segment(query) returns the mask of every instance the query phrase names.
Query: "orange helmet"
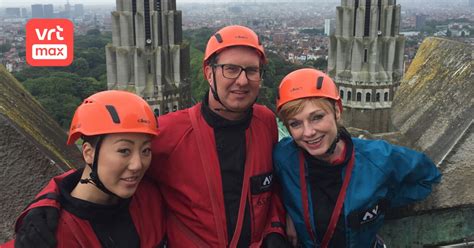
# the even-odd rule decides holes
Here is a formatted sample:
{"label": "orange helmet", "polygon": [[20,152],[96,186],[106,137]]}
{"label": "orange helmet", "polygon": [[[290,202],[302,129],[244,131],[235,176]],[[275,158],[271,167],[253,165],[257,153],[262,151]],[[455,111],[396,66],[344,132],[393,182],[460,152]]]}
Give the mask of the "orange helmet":
{"label": "orange helmet", "polygon": [[137,95],[126,91],[109,90],[96,93],[90,96],[77,108],[72,121],[68,138],[67,144],[72,144],[82,135],[90,136],[115,133],[144,133],[154,135],[158,134],[157,122],[153,112],[147,102]]}
{"label": "orange helmet", "polygon": [[319,70],[307,68],[305,69],[300,69],[292,72],[283,78],[278,89],[277,104],[277,112],[280,111],[281,107],[288,102],[302,98],[317,97],[329,98],[330,99],[335,100],[342,114],[342,102],[335,84],[329,76]]}
{"label": "orange helmet", "polygon": [[232,26],[227,26],[221,29],[214,34],[208,41],[204,56],[203,63],[205,67],[207,62],[213,55],[218,53],[224,49],[233,46],[247,46],[256,49],[260,54],[265,64],[267,62],[264,51],[264,49],[260,41],[258,35],[254,31],[249,28],[242,26],[234,25]]}

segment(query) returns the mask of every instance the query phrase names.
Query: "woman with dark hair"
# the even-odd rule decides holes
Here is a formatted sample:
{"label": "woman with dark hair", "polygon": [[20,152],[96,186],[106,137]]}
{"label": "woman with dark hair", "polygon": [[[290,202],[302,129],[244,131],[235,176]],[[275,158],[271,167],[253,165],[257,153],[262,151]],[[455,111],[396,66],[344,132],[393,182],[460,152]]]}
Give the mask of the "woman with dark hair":
{"label": "woman with dark hair", "polygon": [[[57,199],[61,206],[56,233],[57,247],[71,248],[78,247],[159,247],[165,244],[165,223],[161,195],[157,187],[143,177],[151,162],[151,141],[158,133],[157,123],[153,112],[146,102],[135,94],[123,91],[103,91],[88,97],[77,109],[72,121],[67,144],[74,144],[79,138],[83,138],[82,153],[86,165],[83,169],[73,170],[53,179],[43,192],[50,192],[38,197],[51,199],[51,206],[57,206]],[[30,242],[28,234],[22,234],[23,239],[17,239],[15,245]],[[20,228],[19,232],[32,229]],[[13,246],[13,240],[6,247]],[[33,208],[36,204],[31,204],[28,208]],[[57,213],[56,208],[51,209]]]}

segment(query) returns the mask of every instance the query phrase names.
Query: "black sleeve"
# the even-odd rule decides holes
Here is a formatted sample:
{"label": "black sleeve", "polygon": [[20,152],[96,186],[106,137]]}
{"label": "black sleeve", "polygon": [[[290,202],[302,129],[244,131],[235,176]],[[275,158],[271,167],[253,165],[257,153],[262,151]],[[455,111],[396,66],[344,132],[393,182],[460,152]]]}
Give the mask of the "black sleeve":
{"label": "black sleeve", "polygon": [[263,248],[287,248],[291,247],[289,243],[286,239],[285,237],[278,233],[269,233],[264,239],[262,245]]}
{"label": "black sleeve", "polygon": [[44,248],[52,248],[56,247],[57,242],[56,237],[56,232],[57,224],[59,220],[59,210],[53,207],[39,207],[31,209],[25,217],[16,235],[15,244],[15,248],[27,248],[31,247]]}

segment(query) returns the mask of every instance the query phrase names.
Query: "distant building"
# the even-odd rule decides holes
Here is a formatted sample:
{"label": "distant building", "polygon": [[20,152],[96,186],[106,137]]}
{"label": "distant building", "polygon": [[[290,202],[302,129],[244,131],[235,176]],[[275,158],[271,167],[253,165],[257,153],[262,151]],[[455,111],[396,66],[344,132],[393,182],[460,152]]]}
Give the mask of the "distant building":
{"label": "distant building", "polygon": [[41,4],[33,4],[32,6],[31,4],[32,14],[32,18],[44,18],[44,12],[43,5]]}
{"label": "distant building", "polygon": [[336,21],[329,19],[325,19],[324,22],[324,34],[327,36],[329,36],[333,34],[335,30],[335,27],[334,22]]}
{"label": "distant building", "polygon": [[438,37],[446,37],[447,35],[447,30],[442,30],[435,32],[433,35],[433,36]]}
{"label": "distant building", "polygon": [[20,8],[6,8],[5,11],[6,17],[21,17],[21,13]]}
{"label": "distant building", "polygon": [[83,17],[84,15],[84,5],[82,4],[75,4],[74,7],[74,17]]}
{"label": "distant building", "polygon": [[277,32],[272,35],[272,39],[275,44],[279,45],[285,42],[286,33],[282,32]]}
{"label": "distant building", "polygon": [[44,16],[46,18],[54,18],[54,9],[53,4],[45,4],[44,6],[43,4]]}
{"label": "distant building", "polygon": [[424,27],[426,23],[427,15],[419,14],[417,14],[416,17],[415,22],[416,30],[420,30]]}
{"label": "distant building", "polygon": [[62,14],[64,18],[70,18],[71,16],[71,3],[70,5],[69,0],[67,0],[67,2],[64,6],[64,12]]}
{"label": "distant building", "polygon": [[21,17],[25,18],[28,17],[28,13],[26,8],[21,8]]}
{"label": "distant building", "polygon": [[448,29],[451,37],[465,37],[470,36],[470,33],[471,27],[469,24],[461,23],[456,23],[448,25]]}
{"label": "distant building", "polygon": [[112,12],[112,45],[106,46],[107,74],[108,89],[124,89],[132,91],[143,97],[152,107],[157,115],[185,108],[191,106],[191,89],[189,80],[190,64],[189,45],[183,42],[182,35],[182,12],[176,10],[176,0],[159,0],[155,1],[143,0],[139,1],[117,0],[116,11]]}
{"label": "distant building", "polygon": [[336,29],[334,34],[330,36],[330,44],[328,66],[328,73],[335,81],[339,88],[344,107],[344,124],[350,126],[367,130],[374,133],[391,131],[390,111],[393,97],[403,75],[405,37],[399,34],[401,6],[397,5],[395,0],[341,0],[341,6],[337,6]]}
{"label": "distant building", "polygon": [[416,31],[408,31],[404,32],[400,32],[400,34],[406,37],[408,37],[419,36],[420,32]]}

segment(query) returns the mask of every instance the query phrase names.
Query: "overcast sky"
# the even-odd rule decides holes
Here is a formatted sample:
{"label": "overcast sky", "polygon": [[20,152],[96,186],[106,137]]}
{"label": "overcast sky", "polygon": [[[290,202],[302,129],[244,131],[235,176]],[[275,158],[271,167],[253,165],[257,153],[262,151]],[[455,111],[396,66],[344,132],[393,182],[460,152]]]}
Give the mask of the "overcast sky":
{"label": "overcast sky", "polygon": [[[61,5],[66,4],[67,0],[0,0],[0,7],[8,7],[13,6],[11,7],[24,6],[29,6],[36,3],[47,4]],[[70,4],[74,4],[95,5],[102,5],[106,4],[115,5],[116,1],[117,0],[69,0]],[[211,2],[214,0],[176,0],[179,2],[177,3],[184,2]],[[221,0],[216,1],[221,2]]]}
{"label": "overcast sky", "polygon": [[[48,4],[61,5],[65,4],[68,0],[0,0],[0,7],[14,7],[29,6],[32,4],[40,3],[41,4]],[[293,0],[177,0],[177,3],[187,3],[196,2],[194,3],[213,2],[217,3],[224,2],[283,2],[289,2]],[[115,5],[116,0],[69,0],[70,4],[98,5],[102,5],[106,4]],[[340,2],[340,0],[317,0],[316,1],[333,2]],[[307,0],[310,1],[315,1],[315,0]]]}
{"label": "overcast sky", "polygon": [[[36,3],[46,4],[51,3],[55,5],[61,5],[65,4],[68,0],[0,0],[0,8],[9,7],[22,7],[29,6]],[[181,3],[189,3],[193,2],[197,3],[210,2],[218,3],[223,2],[290,2],[295,0],[177,0],[178,5]],[[116,0],[69,0],[70,4],[98,5],[115,5]],[[416,3],[425,2],[438,2],[466,2],[469,0],[400,0],[396,2],[400,4],[418,2]],[[342,0],[306,0],[309,2],[335,2],[340,3]],[[303,0],[297,0],[300,2]]]}
{"label": "overcast sky", "polygon": [[[68,1],[64,0],[0,0],[0,7],[14,7],[25,6],[29,6],[32,4],[40,3],[41,4],[47,4],[62,5],[66,3]],[[115,5],[116,0],[79,0],[73,1],[75,0],[69,0],[70,4],[74,4],[79,3],[87,5],[98,4],[106,4]]]}

